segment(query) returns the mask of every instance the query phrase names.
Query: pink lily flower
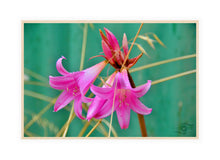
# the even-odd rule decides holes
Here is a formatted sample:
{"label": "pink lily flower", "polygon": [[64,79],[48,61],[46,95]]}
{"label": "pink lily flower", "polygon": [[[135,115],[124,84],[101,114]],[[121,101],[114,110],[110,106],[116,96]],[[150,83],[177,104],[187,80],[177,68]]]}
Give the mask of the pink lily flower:
{"label": "pink lily flower", "polygon": [[107,64],[106,61],[101,62],[85,70],[77,72],[73,72],[71,73],[67,71],[66,70],[63,66],[62,64],[62,60],[67,58],[63,57],[59,58],[56,64],[56,67],[58,71],[62,76],[52,77],[54,76],[49,76],[49,83],[52,88],[59,90],[64,90],[58,98],[54,106],[54,112],[57,112],[68,104],[73,100],[74,100],[74,110],[76,115],[81,119],[85,119],[82,115],[82,102],[87,103],[92,101],[92,98],[89,98],[85,97],[85,95],[91,85],[102,70],[105,66]]}
{"label": "pink lily flower", "polygon": [[[97,96],[95,96],[95,97],[90,105],[87,113],[87,118],[85,119],[89,120],[93,118],[93,117],[97,119],[100,119],[104,117],[106,115],[102,114],[105,109],[104,105],[107,100],[99,97]],[[103,86],[101,87],[104,88],[111,88],[109,87],[113,84],[115,77],[115,76],[117,72],[114,72],[107,80]]]}
{"label": "pink lily flower", "polygon": [[108,116],[112,113],[112,106],[113,108],[114,106],[113,111],[117,110],[116,111],[119,123],[121,129],[125,129],[128,128],[130,119],[130,109],[139,114],[146,115],[150,114],[152,110],[152,109],[147,107],[142,103],[140,102],[139,98],[146,94],[150,88],[151,84],[150,80],[145,84],[135,88],[132,88],[129,81],[127,71],[126,69],[123,69],[121,73],[119,71],[116,75],[115,80],[112,87],[110,88],[103,88],[92,85],[90,88],[91,90],[94,94],[102,99],[104,99],[107,101],[103,104],[98,104],[103,106],[100,110],[94,117],[99,118],[104,118]]}
{"label": "pink lily flower", "polygon": [[[124,61],[126,56],[128,53],[128,45],[127,38],[125,32],[123,38],[122,43],[123,53],[120,49],[119,43],[118,42],[116,38],[113,33],[108,30],[109,29],[104,28],[104,29],[106,33],[106,37],[100,29],[100,33],[102,38],[102,46],[105,56],[105,57],[113,67],[117,69],[121,67]],[[131,68],[138,60],[142,55],[141,53],[140,55],[134,58],[130,59],[129,58],[125,64],[125,65],[127,68]]]}

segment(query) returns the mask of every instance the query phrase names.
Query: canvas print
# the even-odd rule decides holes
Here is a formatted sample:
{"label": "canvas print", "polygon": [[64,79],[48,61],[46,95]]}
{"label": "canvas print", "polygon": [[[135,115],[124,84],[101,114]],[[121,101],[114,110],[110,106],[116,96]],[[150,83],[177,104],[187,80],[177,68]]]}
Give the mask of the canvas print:
{"label": "canvas print", "polygon": [[22,22],[22,32],[23,39],[22,43],[23,53],[22,92],[23,90],[22,134],[22,138],[33,137],[118,137],[167,137],[171,138],[182,137],[197,137],[198,134],[197,127],[198,110],[196,101],[197,97],[196,92],[197,69],[196,60],[198,55],[197,50],[197,30],[198,24],[196,21],[180,22],[115,22],[88,22],[84,23],[80,22],[33,22]]}

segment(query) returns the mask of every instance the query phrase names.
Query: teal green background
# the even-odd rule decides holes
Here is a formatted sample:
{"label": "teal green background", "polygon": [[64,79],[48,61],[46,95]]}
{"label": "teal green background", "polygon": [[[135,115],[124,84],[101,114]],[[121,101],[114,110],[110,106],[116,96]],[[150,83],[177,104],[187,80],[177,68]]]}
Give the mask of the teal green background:
{"label": "teal green background", "polygon": [[[188,75],[161,83],[152,86],[147,94],[140,99],[147,106],[153,109],[152,114],[144,116],[147,128],[148,136],[157,137],[196,137],[196,73]],[[83,35],[83,29],[85,24],[77,23],[24,23],[24,67],[43,76],[48,79],[49,75],[60,76],[56,69],[56,62],[62,55],[68,59],[63,61],[64,66],[69,72],[74,72],[79,70],[81,55]],[[135,42],[141,44],[150,57],[143,55],[142,57],[133,68],[160,61],[196,53],[196,23],[148,23],[144,24],[140,34],[151,32],[155,33],[167,47],[162,47],[159,43],[155,43],[155,50],[152,49],[146,41],[139,39]],[[93,23],[94,28],[89,25],[88,29],[86,51],[84,68],[90,67],[104,59],[100,57],[89,60],[89,58],[102,52],[101,42],[101,38],[99,33],[99,29],[108,28],[117,38],[121,46],[122,43],[123,33],[126,33],[128,40],[134,38],[139,28],[140,24],[136,23]],[[146,83],[149,80],[156,80],[190,70],[196,69],[196,57],[191,59],[183,60],[170,63],[131,73],[136,86]],[[69,110],[63,109],[58,112],[53,112],[53,106],[45,114],[27,130],[38,136],[54,137],[68,119],[69,115]],[[24,95],[24,126],[32,119],[34,115],[40,112],[49,102],[37,99],[30,96]],[[125,130],[121,130],[115,112],[113,116],[113,125],[119,137],[141,137],[137,114],[131,110],[131,115],[129,128]],[[59,95],[60,91],[47,87],[25,84],[24,89],[39,93],[49,97],[55,97]],[[86,122],[75,117],[70,126],[67,136],[72,137],[76,137]],[[131,52],[130,57],[134,57],[141,53],[135,46]],[[102,137],[103,135],[96,129],[91,135],[91,137]],[[107,76],[106,70],[109,68],[107,67],[100,75]],[[89,126],[84,135],[85,136],[93,126]],[[30,81],[40,81],[36,79],[30,76]],[[110,68],[109,73],[113,72],[112,66]],[[110,121],[110,116],[105,119]],[[99,84],[98,80],[94,83]],[[66,107],[70,109],[71,105]]]}

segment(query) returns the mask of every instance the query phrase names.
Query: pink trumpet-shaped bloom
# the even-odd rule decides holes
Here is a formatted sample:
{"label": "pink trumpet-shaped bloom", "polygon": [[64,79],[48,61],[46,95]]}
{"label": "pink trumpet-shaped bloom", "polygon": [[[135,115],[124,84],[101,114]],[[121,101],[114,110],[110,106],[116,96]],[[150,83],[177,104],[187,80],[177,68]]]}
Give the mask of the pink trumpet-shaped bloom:
{"label": "pink trumpet-shaped bloom", "polygon": [[62,60],[67,58],[63,57],[59,58],[56,64],[56,67],[58,71],[62,76],[52,77],[54,76],[49,76],[49,83],[52,88],[59,90],[64,90],[58,98],[54,106],[54,111],[57,112],[68,104],[73,100],[74,100],[74,110],[76,115],[81,119],[85,119],[82,115],[82,102],[87,103],[92,101],[92,98],[89,98],[85,97],[85,95],[91,85],[102,70],[105,66],[106,65],[106,61],[101,62],[85,70],[77,72],[73,72],[71,73],[65,70],[65,69],[62,64]]}
{"label": "pink trumpet-shaped bloom", "polygon": [[150,114],[152,110],[152,109],[147,107],[142,103],[140,102],[139,98],[145,95],[150,88],[151,84],[150,80],[145,84],[135,88],[132,88],[129,81],[127,71],[125,68],[121,73],[119,72],[116,74],[114,82],[112,87],[110,88],[102,88],[92,85],[90,89],[97,96],[101,98],[99,99],[103,99],[107,100],[103,103],[105,104],[99,104],[104,106],[100,107],[100,111],[96,113],[95,118],[104,118],[108,116],[112,113],[112,106],[113,108],[114,106],[113,111],[117,110],[116,111],[120,127],[124,129],[128,128],[130,119],[130,109],[139,114],[146,115]]}
{"label": "pink trumpet-shaped bloom", "polygon": [[[121,67],[124,62],[125,58],[128,53],[128,44],[126,34],[123,35],[122,45],[123,51],[120,50],[120,47],[117,39],[113,33],[108,30],[109,29],[104,28],[104,29],[106,33],[106,37],[104,34],[100,29],[100,33],[102,38],[102,46],[105,56],[105,57],[113,67],[117,69]],[[127,60],[125,64],[126,67],[131,68],[138,60],[142,55],[141,53],[140,55],[134,58],[130,59]]]}

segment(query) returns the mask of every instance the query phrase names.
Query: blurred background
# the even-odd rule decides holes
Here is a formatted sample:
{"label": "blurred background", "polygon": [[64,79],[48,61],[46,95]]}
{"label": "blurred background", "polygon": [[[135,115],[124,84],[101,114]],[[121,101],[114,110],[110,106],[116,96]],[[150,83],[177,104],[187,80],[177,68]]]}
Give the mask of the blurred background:
{"label": "blurred background", "polygon": [[[57,112],[53,112],[53,106],[55,99],[61,92],[50,87],[48,83],[49,79],[49,75],[56,76],[60,76],[56,69],[56,62],[62,55],[68,59],[62,61],[64,66],[69,72],[79,71],[80,65],[83,40],[86,41],[85,58],[83,68],[87,68],[105,59],[99,57],[88,60],[93,56],[101,54],[102,50],[99,29],[108,28],[116,37],[120,45],[122,45],[123,34],[126,33],[128,40],[132,40],[135,36],[140,26],[140,23],[95,23],[91,24],[77,23],[24,23],[24,137],[54,137],[63,135],[63,126],[68,120],[72,104]],[[141,98],[142,103],[153,109],[151,114],[144,116],[147,130],[149,137],[196,137],[196,73],[190,74],[158,83],[152,86],[146,95]],[[184,56],[196,54],[196,23],[145,23],[139,35],[149,36],[150,40],[146,40],[139,38],[135,41],[139,46],[135,45],[130,54],[130,58],[134,57],[141,53],[140,46],[144,49],[148,56],[144,54],[132,69],[161,61]],[[194,57],[155,66],[150,68],[130,72],[133,78],[136,86],[144,84],[149,80],[155,81],[164,78],[188,71],[196,70],[196,58]],[[116,113],[113,114],[113,122],[112,124],[114,133],[110,136],[127,137],[141,137],[140,129],[137,114],[131,110],[131,115],[129,128],[125,130],[121,129],[118,123]],[[85,120],[81,120],[77,117],[73,117],[66,135],[68,137],[85,136],[93,127],[98,122],[94,120],[89,123]],[[101,124],[89,137],[104,137],[109,130],[108,125],[110,119],[109,115]],[[103,78],[115,70],[111,67],[107,66],[101,74]],[[153,34],[157,35],[164,45],[157,42]],[[95,83],[97,85],[101,82],[98,78]],[[152,39],[155,49],[150,44]]]}

